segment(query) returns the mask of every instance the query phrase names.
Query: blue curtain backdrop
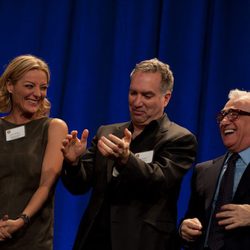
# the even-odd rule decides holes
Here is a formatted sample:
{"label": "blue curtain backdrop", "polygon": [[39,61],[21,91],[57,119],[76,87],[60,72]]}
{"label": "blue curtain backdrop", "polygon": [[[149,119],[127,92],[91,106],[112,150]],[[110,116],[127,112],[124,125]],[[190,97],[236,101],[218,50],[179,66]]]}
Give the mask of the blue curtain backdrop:
{"label": "blue curtain backdrop", "polygon": [[[127,98],[130,72],[136,63],[142,60],[156,57],[170,65],[175,75],[175,85],[172,99],[166,111],[171,119],[191,130],[197,137],[199,144],[197,163],[224,153],[225,149],[221,141],[215,116],[227,100],[229,90],[235,88],[250,90],[250,75],[249,71],[250,51],[250,0],[88,0],[0,0],[0,25],[1,35],[0,58],[1,72],[10,59],[21,54],[34,54],[47,61],[51,69],[52,77],[49,92],[49,97],[52,103],[52,116],[64,119],[67,123],[70,130],[75,129],[82,131],[84,127],[90,130],[90,139],[94,136],[96,129],[102,124],[127,121],[129,117]],[[88,195],[76,197],[68,193],[59,181],[56,194],[55,213],[55,250],[67,250],[71,249],[80,219],[88,201]],[[185,213],[189,196],[190,171],[184,181],[179,203],[179,219]]]}

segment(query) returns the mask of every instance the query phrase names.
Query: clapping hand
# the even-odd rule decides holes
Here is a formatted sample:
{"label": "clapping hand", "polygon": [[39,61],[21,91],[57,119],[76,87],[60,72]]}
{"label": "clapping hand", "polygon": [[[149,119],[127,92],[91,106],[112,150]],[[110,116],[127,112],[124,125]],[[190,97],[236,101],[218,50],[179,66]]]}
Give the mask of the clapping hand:
{"label": "clapping hand", "polygon": [[99,139],[98,144],[98,148],[102,155],[104,156],[113,158],[114,157],[118,159],[119,159],[120,163],[124,164],[127,162],[130,152],[129,147],[130,149],[130,144],[132,139],[132,135],[130,131],[126,128],[124,131],[124,136],[123,138],[119,138],[113,134],[109,134],[108,138],[103,136]]}
{"label": "clapping hand", "polygon": [[74,130],[69,134],[66,137],[63,141],[62,144],[63,144],[62,149],[63,154],[66,161],[73,165],[75,165],[78,163],[79,157],[85,153],[87,146],[87,140],[89,133],[90,132],[86,129],[84,129],[81,136],[81,140],[77,137],[78,131]]}

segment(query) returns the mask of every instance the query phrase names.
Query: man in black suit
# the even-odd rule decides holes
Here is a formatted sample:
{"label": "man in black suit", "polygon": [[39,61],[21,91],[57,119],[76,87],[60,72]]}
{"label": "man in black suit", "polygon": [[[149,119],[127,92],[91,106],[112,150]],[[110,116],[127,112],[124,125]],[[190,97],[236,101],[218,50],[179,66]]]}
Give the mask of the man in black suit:
{"label": "man in black suit", "polygon": [[74,246],[74,250],[157,250],[173,250],[177,248],[176,235],[177,201],[183,176],[194,162],[197,144],[194,135],[184,128],[170,121],[164,110],[170,99],[173,87],[173,76],[169,66],[156,59],[139,62],[131,74],[131,80],[129,92],[129,105],[131,121],[112,125],[101,126],[93,140],[91,146],[86,150],[88,131],[84,130],[80,139],[77,138],[77,131],[72,131],[63,142],[63,150],[65,158],[65,163],[63,167],[62,180],[67,189],[74,194],[83,194],[92,188],[90,200],[80,224]]}
{"label": "man in black suit", "polygon": [[[228,151],[225,155],[213,160],[198,164],[195,168],[192,180],[192,188],[189,206],[185,219],[182,223],[179,231],[187,249],[234,250],[250,250],[250,149],[250,92],[242,91],[236,89],[229,92],[229,100],[217,117],[219,123],[222,140]],[[229,174],[231,164],[229,159],[233,155],[237,155],[236,161],[232,167],[232,182],[230,186]],[[221,202],[225,197],[229,199],[221,204]],[[230,197],[228,197],[228,191],[224,190],[229,190]]]}

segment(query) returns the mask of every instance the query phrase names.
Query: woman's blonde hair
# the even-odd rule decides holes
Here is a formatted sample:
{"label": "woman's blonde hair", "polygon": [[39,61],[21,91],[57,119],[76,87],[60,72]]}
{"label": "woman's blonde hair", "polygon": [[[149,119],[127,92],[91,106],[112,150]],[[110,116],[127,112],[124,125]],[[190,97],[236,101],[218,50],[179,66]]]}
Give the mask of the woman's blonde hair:
{"label": "woman's blonde hair", "polygon": [[[22,78],[24,74],[31,70],[35,69],[44,71],[47,77],[47,83],[49,83],[50,77],[50,71],[48,66],[46,62],[39,58],[32,55],[22,55],[13,59],[7,66],[0,79],[0,113],[9,113],[12,108],[12,102],[11,95],[7,89],[7,83],[10,82],[14,85]],[[35,115],[37,117],[48,116],[50,111],[51,105],[48,99],[44,98],[38,110]]]}

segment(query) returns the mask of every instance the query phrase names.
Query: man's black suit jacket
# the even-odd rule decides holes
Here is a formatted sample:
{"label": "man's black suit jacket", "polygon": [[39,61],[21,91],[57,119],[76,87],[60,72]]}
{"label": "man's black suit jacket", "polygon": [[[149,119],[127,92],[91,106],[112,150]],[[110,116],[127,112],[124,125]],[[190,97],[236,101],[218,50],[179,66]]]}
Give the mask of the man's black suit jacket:
{"label": "man's black suit jacket", "polygon": [[[112,170],[115,165],[120,172],[115,182],[110,201],[110,221],[112,250],[176,250],[176,240],[175,236],[176,230],[177,208],[177,202],[182,178],[194,161],[196,153],[197,142],[193,134],[186,129],[170,121],[165,113],[160,120],[151,122],[140,135],[132,141],[130,149],[132,152],[126,165],[122,166],[118,166],[114,159],[108,159],[102,156],[97,147],[97,141],[102,136],[107,136],[111,133],[121,138],[124,136],[124,129],[132,127],[130,122],[105,126],[100,127],[88,151],[82,158],[78,168],[73,169],[65,163],[62,178],[64,184],[71,193],[76,194],[81,194],[86,192],[92,187],[92,192],[88,206],[81,221],[74,247],[75,250],[84,249],[86,240],[106,197],[106,192],[114,177],[112,179]],[[151,163],[146,163],[137,157],[135,153],[154,150],[153,159]]]}
{"label": "man's black suit jacket", "polygon": [[[188,218],[192,218],[197,217],[201,222],[203,226],[203,236],[198,240],[194,243],[190,244],[186,244],[187,249],[192,249],[199,250],[203,249],[206,231],[211,211],[212,202],[219,177],[222,168],[227,157],[227,154],[226,154],[218,158],[205,162],[196,165],[194,169],[192,180],[191,195],[188,210],[185,217]],[[241,227],[241,228],[230,230],[225,234],[225,250],[250,250],[250,227]],[[232,203],[237,204],[250,204],[250,163],[243,174],[234,196]]]}

